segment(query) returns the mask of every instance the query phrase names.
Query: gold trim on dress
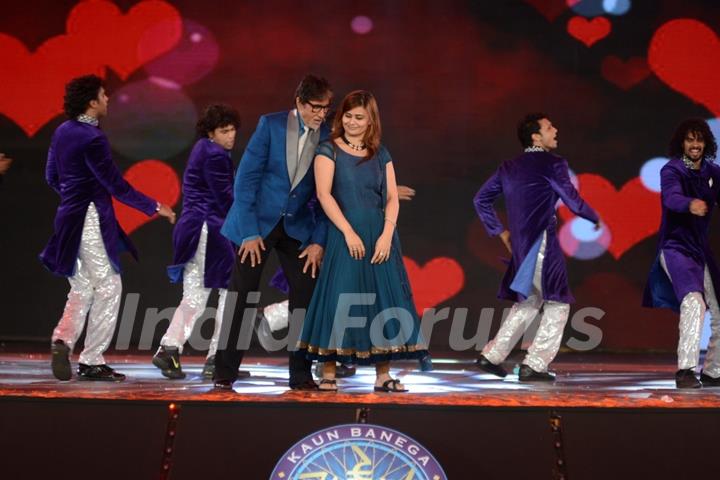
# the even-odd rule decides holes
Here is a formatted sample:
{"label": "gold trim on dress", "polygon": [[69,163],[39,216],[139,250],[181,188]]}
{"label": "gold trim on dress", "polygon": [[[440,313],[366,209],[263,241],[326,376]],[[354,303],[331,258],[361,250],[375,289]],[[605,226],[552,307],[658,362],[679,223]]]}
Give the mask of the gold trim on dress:
{"label": "gold trim on dress", "polygon": [[361,359],[366,359],[373,355],[382,355],[402,353],[411,353],[427,349],[427,347],[419,344],[413,345],[394,346],[385,348],[373,347],[368,351],[358,351],[352,348],[342,349],[330,349],[322,348],[302,342],[298,342],[298,349],[306,350],[310,353],[323,356],[327,356],[335,354],[341,356],[354,356]]}

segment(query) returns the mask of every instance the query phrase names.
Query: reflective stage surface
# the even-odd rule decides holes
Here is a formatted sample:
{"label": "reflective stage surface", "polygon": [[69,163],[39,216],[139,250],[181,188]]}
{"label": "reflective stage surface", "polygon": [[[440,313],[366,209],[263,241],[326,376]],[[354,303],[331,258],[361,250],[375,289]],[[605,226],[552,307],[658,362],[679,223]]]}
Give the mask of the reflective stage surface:
{"label": "reflective stage surface", "polygon": [[517,362],[509,361],[503,365],[511,373],[503,380],[476,370],[471,359],[434,358],[434,371],[420,373],[415,362],[398,362],[393,365],[393,376],[400,377],[410,392],[403,394],[373,393],[374,369],[365,367],[358,368],[356,376],[338,380],[339,393],[288,391],[286,358],[248,357],[242,368],[250,371],[251,378],[235,382],[233,392],[212,390],[212,382],[200,376],[204,357],[186,356],[182,359],[187,378],[183,380],[167,380],[150,364],[150,355],[108,355],[109,364],[129,378],[120,383],[70,381],[62,382],[53,379],[49,366],[49,354],[16,353],[0,353],[0,397],[71,398],[121,400],[201,402],[296,402],[370,404],[393,404],[480,407],[507,407],[688,408],[720,408],[720,388],[705,388],[701,390],[676,390],[674,383],[674,358],[669,355],[593,355],[561,354],[551,368],[558,374],[554,385],[521,383],[517,379]]}

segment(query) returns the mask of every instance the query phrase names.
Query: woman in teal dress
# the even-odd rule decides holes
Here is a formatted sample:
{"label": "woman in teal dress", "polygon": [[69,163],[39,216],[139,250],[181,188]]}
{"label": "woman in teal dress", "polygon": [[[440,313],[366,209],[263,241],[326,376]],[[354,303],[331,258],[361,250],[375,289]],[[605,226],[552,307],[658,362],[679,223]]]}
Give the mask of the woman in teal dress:
{"label": "woman in teal dress", "polygon": [[324,363],[320,390],[337,391],[335,379],[335,361],[376,365],[375,391],[407,392],[400,381],[389,376],[390,360],[406,358],[419,358],[428,353],[421,341],[419,319],[416,312],[396,230],[399,207],[397,188],[392,160],[387,150],[380,144],[381,126],[377,104],[372,94],[365,91],[353,91],[345,97],[334,120],[331,140],[320,145],[314,161],[317,197],[330,221],[326,249],[318,281],[306,315],[300,341],[300,353]]}

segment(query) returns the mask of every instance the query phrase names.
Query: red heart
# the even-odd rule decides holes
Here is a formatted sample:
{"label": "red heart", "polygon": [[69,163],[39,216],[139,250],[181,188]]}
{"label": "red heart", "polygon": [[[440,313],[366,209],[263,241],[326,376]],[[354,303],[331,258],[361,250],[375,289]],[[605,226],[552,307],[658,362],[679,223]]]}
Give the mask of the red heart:
{"label": "red heart", "polygon": [[70,13],[67,23],[68,34],[55,36],[44,42],[34,53],[30,53],[24,45],[14,37],[0,33],[0,73],[3,81],[0,90],[0,112],[15,122],[30,138],[51,119],[62,112],[62,100],[64,93],[64,85],[72,78],[92,72],[104,78],[106,63],[122,76],[126,76],[141,64],[172,48],[179,40],[181,32],[180,14],[168,4],[155,0],[138,3],[127,16],[110,14],[118,9],[113,3],[102,0],[93,0],[79,3]]}
{"label": "red heart", "polygon": [[698,103],[702,104],[716,115],[720,115],[720,67],[720,41],[714,31],[702,22],[688,19],[680,19],[667,22],[656,31],[651,40],[648,53],[648,63],[655,74],[667,85]]}
{"label": "red heart", "polygon": [[0,33],[0,54],[2,61],[0,68],[3,80],[0,90],[0,111],[18,125],[31,137],[50,120],[63,111],[62,101],[65,83],[75,77],[85,74],[94,73],[104,77],[105,69],[94,55],[85,50],[85,43],[78,37],[63,35],[52,38],[41,45],[32,55],[23,44],[13,37]]}
{"label": "red heart", "polygon": [[409,257],[403,257],[404,262],[410,281],[417,311],[422,315],[426,308],[431,308],[457,294],[464,287],[464,271],[458,262],[451,258],[445,257],[438,257],[429,261],[422,267]]}
{"label": "red heart", "polygon": [[[174,169],[164,162],[157,160],[144,160],[134,164],[125,172],[124,177],[134,188],[154,199],[170,206],[174,206],[180,197],[180,182]],[[157,216],[149,217],[143,213],[113,199],[113,204],[119,224],[128,235],[144,224],[158,217]]]}
{"label": "red heart", "polygon": [[601,73],[607,80],[624,90],[627,90],[645,79],[651,73],[644,58],[638,57],[634,57],[624,61],[618,57],[610,55],[604,58],[601,67]]}
{"label": "red heart", "polygon": [[532,6],[545,17],[547,21],[552,22],[567,9],[566,3],[562,0],[525,0],[526,3]]}
{"label": "red heart", "polygon": [[171,4],[157,0],[147,0],[134,5],[127,14],[123,14],[114,3],[103,0],[91,0],[79,3],[71,12],[67,20],[67,30],[70,35],[78,35],[89,40],[84,48],[94,52],[96,58],[105,59],[107,65],[115,71],[122,79],[126,79],[132,72],[149,61],[172,49],[180,40],[182,33],[182,20],[178,11]]}
{"label": "red heart", "polygon": [[[617,260],[628,250],[638,243],[657,232],[659,228],[661,213],[660,194],[649,190],[643,185],[641,179],[637,177],[627,182],[619,191],[604,177],[594,174],[578,174],[579,191],[584,200],[598,212],[602,221],[610,230],[612,240],[608,249],[612,256]],[[564,204],[558,211],[565,222],[575,217]]]}
{"label": "red heart", "polygon": [[611,24],[609,20],[604,17],[597,17],[589,20],[581,16],[575,16],[568,21],[567,30],[570,35],[583,43],[588,47],[607,36],[611,31]]}

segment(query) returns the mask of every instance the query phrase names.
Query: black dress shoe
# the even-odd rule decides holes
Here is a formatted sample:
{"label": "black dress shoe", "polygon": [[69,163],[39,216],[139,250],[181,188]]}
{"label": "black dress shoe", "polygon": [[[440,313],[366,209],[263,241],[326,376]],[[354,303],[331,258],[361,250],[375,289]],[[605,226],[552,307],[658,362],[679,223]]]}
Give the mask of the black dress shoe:
{"label": "black dress shoe", "polygon": [[476,366],[487,373],[489,373],[498,377],[503,378],[507,376],[507,372],[501,365],[497,365],[489,361],[482,353],[476,361]]}
{"label": "black dress shoe", "polygon": [[[202,374],[203,378],[211,379],[214,377],[215,367],[215,354],[206,359],[206,361],[203,367]],[[252,374],[248,371],[244,370],[238,370],[236,379],[240,380],[250,378]]]}
{"label": "black dress shoe", "polygon": [[[346,378],[354,376],[356,373],[356,368],[353,364],[348,364],[336,363],[336,367],[335,378]],[[323,378],[323,368],[324,362],[316,362],[313,368],[313,372],[316,378],[321,379]]]}
{"label": "black dress shoe", "polygon": [[336,365],[336,369],[335,376],[337,378],[347,378],[356,375],[356,367],[350,364],[341,364],[343,363]]}
{"label": "black dress shoe", "polygon": [[70,349],[62,340],[56,340],[51,347],[51,364],[52,372],[56,379],[64,381],[70,380],[72,376],[72,372],[69,359]]}
{"label": "black dress shoe", "polygon": [[161,345],[156,354],[153,356],[152,361],[153,365],[160,369],[163,376],[170,379],[184,379],[186,376],[182,369],[180,358],[179,349],[175,347],[167,347]]}
{"label": "black dress shoe", "polygon": [[290,384],[290,388],[293,390],[306,391],[317,391],[319,388],[317,384],[312,380],[309,379],[304,382],[294,384]]}
{"label": "black dress shoe", "polygon": [[703,387],[720,387],[720,377],[718,378],[714,378],[702,372],[701,373],[700,380],[702,384]]}
{"label": "black dress shoe", "polygon": [[229,391],[233,390],[233,385],[234,381],[230,380],[219,379],[214,381],[214,388],[217,390],[224,390]]}
{"label": "black dress shoe", "polygon": [[420,371],[424,372],[428,372],[433,370],[434,369],[431,356],[428,352],[418,360],[420,369]]}
{"label": "black dress shoe", "polygon": [[523,364],[519,370],[518,377],[519,381],[530,382],[555,382],[555,375],[548,372],[537,372],[527,365]]}
{"label": "black dress shoe", "polygon": [[126,380],[126,376],[113,370],[112,368],[105,364],[99,365],[93,365],[79,364],[78,373],[78,379],[84,381],[107,381],[118,382]]}
{"label": "black dress shoe", "polygon": [[693,369],[681,369],[676,372],[675,377],[676,384],[676,388],[681,389],[697,389],[702,387],[703,385],[697,378]]}

